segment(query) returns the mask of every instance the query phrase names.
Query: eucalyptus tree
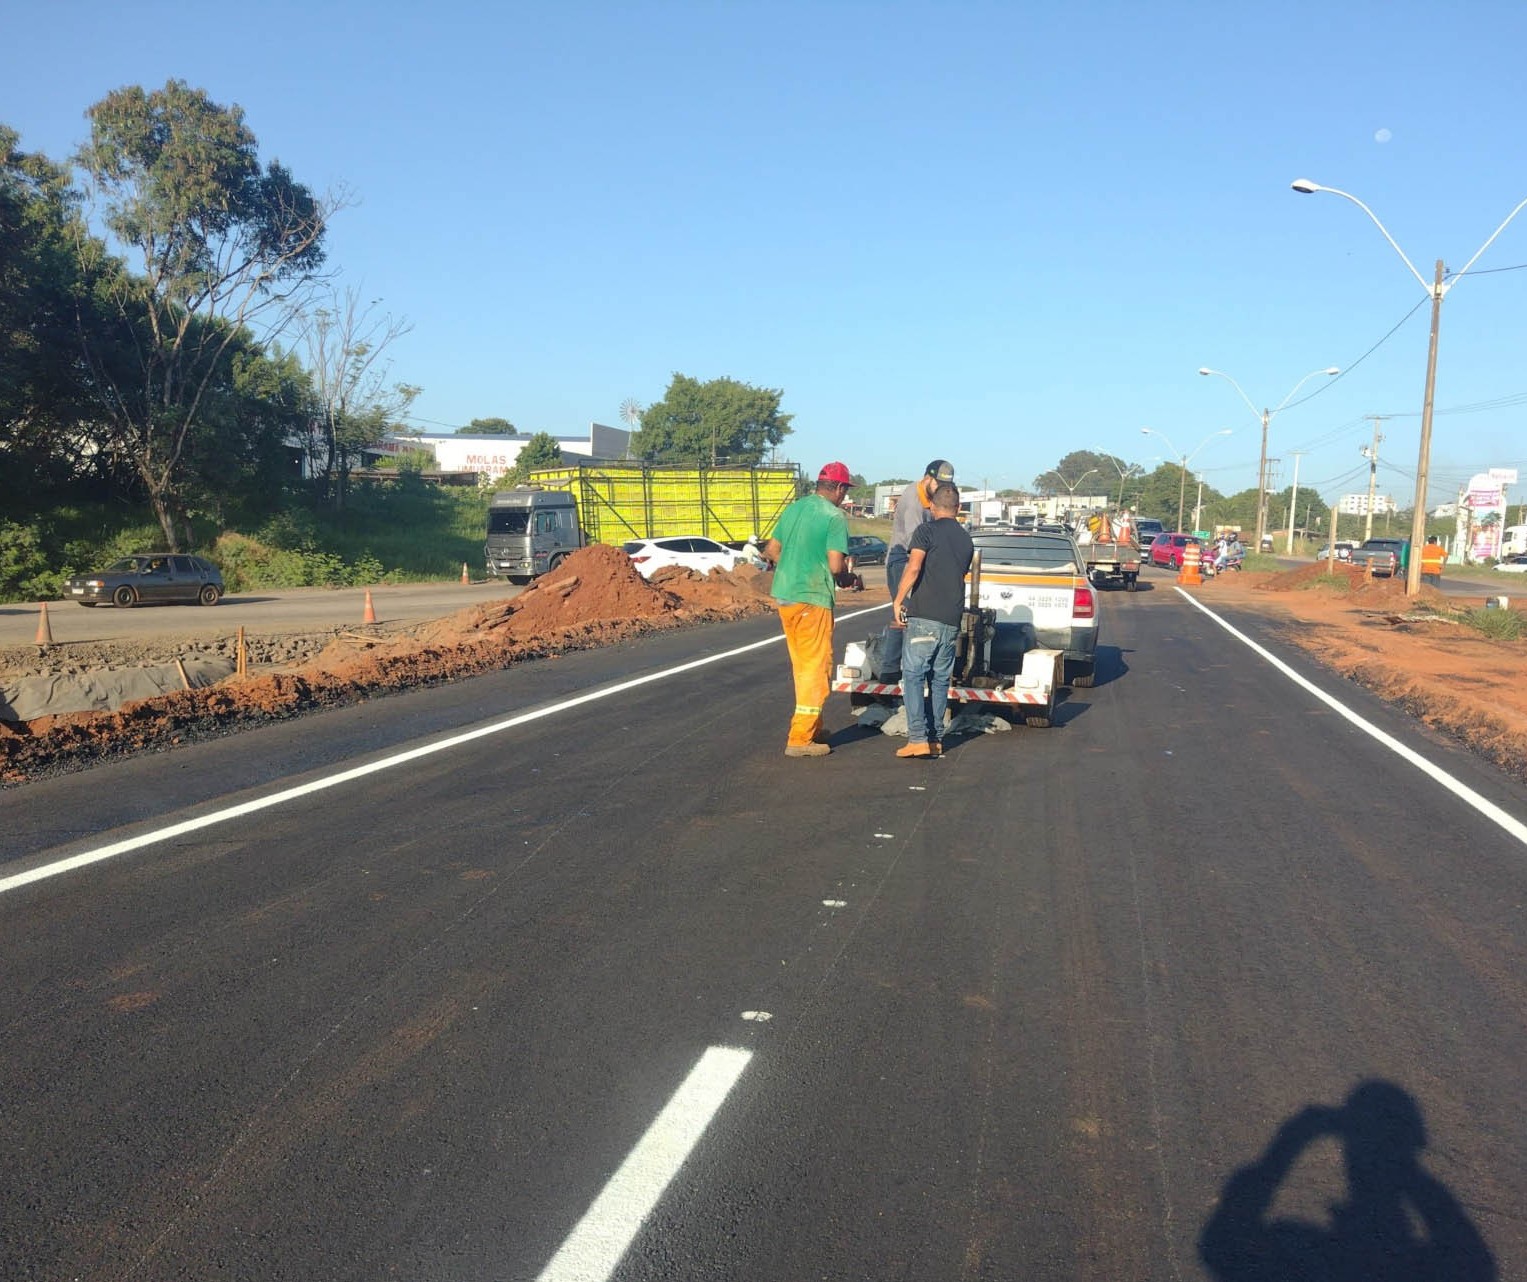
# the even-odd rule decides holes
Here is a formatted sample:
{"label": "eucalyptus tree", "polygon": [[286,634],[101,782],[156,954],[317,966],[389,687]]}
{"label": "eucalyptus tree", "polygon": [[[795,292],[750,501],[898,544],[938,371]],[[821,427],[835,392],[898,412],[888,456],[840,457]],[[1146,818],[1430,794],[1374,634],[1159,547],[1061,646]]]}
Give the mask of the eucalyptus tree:
{"label": "eucalyptus tree", "polygon": [[[278,333],[317,276],[325,260],[324,235],[334,204],[318,199],[276,160],[261,168],[255,136],[245,123],[242,108],[215,104],[203,91],[175,79],[152,93],[134,85],[113,91],[89,109],[90,139],[75,155],[112,246],[126,254],[128,270],[109,276],[101,295],[132,345],[129,360],[115,360],[103,341],[87,334],[85,348],[94,375],[102,386],[113,451],[133,469],[154,511],[170,549],[181,546],[177,518],[185,515],[184,462],[205,402],[231,347],[258,329],[262,337]],[[87,260],[96,251],[83,241]]]}

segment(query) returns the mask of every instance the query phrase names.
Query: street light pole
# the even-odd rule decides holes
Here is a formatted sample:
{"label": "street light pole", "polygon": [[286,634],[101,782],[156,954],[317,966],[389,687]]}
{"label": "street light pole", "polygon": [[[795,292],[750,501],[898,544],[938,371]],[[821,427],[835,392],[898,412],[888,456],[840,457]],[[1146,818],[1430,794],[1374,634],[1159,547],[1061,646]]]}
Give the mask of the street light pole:
{"label": "street light pole", "polygon": [[1290,515],[1286,549],[1286,555],[1293,556],[1294,528],[1297,522],[1297,504],[1299,464],[1303,451],[1291,451],[1295,460],[1290,507]]}
{"label": "street light pole", "polygon": [[1339,368],[1333,366],[1311,372],[1299,380],[1274,410],[1265,408],[1259,412],[1239,384],[1228,373],[1202,366],[1198,371],[1201,376],[1215,375],[1223,378],[1234,386],[1247,406],[1259,417],[1261,425],[1261,446],[1259,458],[1256,545],[1259,551],[1266,531],[1266,490],[1268,433],[1271,419],[1285,407],[1305,382],[1318,375],[1334,376],[1340,373]]}
{"label": "street light pole", "polygon": [[1458,283],[1483,253],[1527,204],[1527,198],[1518,203],[1451,281],[1444,283],[1445,267],[1441,258],[1436,261],[1433,283],[1428,284],[1371,209],[1355,195],[1301,178],[1291,184],[1293,190],[1302,194],[1325,192],[1343,197],[1364,211],[1396,252],[1432,300],[1432,312],[1421,426],[1416,486],[1411,529],[1411,550],[1406,578],[1406,593],[1414,596],[1420,588],[1420,568],[1419,549],[1425,538],[1427,490],[1441,305],[1446,292]]}
{"label": "street light pole", "polygon": [[1223,429],[1208,436],[1189,454],[1180,454],[1165,433],[1146,427],[1141,427],[1142,434],[1159,436],[1172,450],[1174,454],[1178,454],[1180,470],[1180,486],[1177,528],[1179,532],[1183,531],[1185,512],[1185,485],[1188,462],[1206,445],[1215,438],[1232,434],[1231,429]]}

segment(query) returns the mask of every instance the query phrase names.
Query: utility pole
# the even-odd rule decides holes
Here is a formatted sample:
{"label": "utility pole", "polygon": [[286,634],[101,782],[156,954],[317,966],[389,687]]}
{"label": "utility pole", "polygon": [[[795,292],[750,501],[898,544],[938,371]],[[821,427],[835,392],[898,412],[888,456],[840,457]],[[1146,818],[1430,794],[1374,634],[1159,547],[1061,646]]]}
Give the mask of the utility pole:
{"label": "utility pole", "polygon": [[1261,414],[1261,442],[1259,462],[1256,537],[1256,549],[1260,552],[1266,531],[1267,493],[1266,479],[1267,469],[1267,443],[1271,412],[1265,407]]}
{"label": "utility pole", "polygon": [[1372,447],[1362,447],[1360,451],[1370,462],[1370,474],[1368,490],[1365,532],[1364,537],[1365,541],[1372,537],[1373,516],[1376,486],[1376,472],[1380,443],[1383,438],[1379,425],[1384,420],[1384,416],[1371,415],[1367,417],[1374,423]]}
{"label": "utility pole", "polygon": [[1294,527],[1296,523],[1299,465],[1299,461],[1302,456],[1303,451],[1290,451],[1295,459],[1290,508],[1289,528],[1286,547],[1286,555],[1292,556],[1294,541]]}

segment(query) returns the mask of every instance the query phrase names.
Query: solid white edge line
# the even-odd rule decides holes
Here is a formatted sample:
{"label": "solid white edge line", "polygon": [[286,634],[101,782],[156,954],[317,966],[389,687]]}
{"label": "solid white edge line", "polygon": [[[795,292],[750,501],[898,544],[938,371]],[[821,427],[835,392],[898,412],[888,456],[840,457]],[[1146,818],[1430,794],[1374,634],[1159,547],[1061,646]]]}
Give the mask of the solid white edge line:
{"label": "solid white edge line", "polygon": [[1241,632],[1177,585],[1172,585],[1182,597],[1280,672],[1362,731],[1418,769],[1522,843],[1527,845],[1527,826],[1517,819],[1367,720],[1315,685],[1261,645]]}
{"label": "solid white edge line", "polygon": [[670,1182],[682,1166],[750,1061],[753,1052],[738,1048],[709,1047],[540,1274],[536,1282],[604,1282],[612,1274]]}
{"label": "solid white edge line", "polygon": [[[525,713],[266,796],[148,832],[0,879],[0,894],[142,848],[270,808],[469,743],[574,708],[781,642],[784,636],[777,635],[747,645],[691,661],[564,700],[529,713]],[[874,606],[839,617],[844,622],[885,606]]]}

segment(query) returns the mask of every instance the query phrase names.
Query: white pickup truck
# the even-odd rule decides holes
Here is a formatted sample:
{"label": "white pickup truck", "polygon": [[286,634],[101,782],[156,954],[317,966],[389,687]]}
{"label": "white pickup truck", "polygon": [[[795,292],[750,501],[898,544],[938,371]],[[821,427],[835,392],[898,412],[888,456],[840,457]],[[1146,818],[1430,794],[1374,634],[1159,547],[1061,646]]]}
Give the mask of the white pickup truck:
{"label": "white pickup truck", "polygon": [[[1062,684],[1084,689],[1093,685],[1098,628],[1097,595],[1089,579],[1085,559],[1071,535],[1047,531],[983,531],[974,535],[976,557],[967,580],[971,598],[964,619],[950,700],[1012,707],[1030,725],[1049,726]],[[900,702],[900,673],[877,670],[874,641],[850,645],[833,681],[833,690],[849,693],[856,702]]]}

